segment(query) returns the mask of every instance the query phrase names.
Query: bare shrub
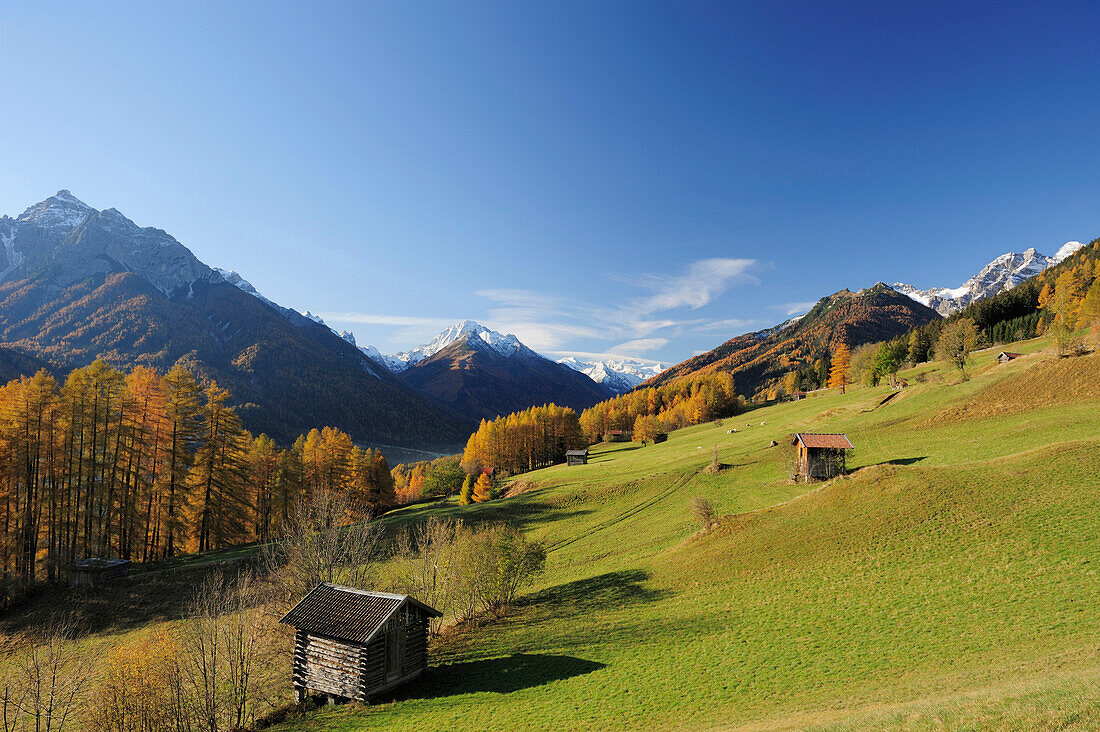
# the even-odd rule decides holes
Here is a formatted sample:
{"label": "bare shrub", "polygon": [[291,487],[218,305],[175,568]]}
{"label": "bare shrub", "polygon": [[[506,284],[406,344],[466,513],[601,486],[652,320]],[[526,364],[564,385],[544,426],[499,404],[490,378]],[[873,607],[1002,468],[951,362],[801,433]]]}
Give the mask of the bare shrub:
{"label": "bare shrub", "polygon": [[377,565],[381,554],[383,533],[381,525],[373,521],[354,521],[355,513],[346,496],[335,492],[319,491],[309,500],[297,504],[280,537],[269,544],[264,553],[264,564],[270,577],[282,592],[284,601],[300,598],[322,582],[342,584],[364,588],[372,586],[377,581]]}
{"label": "bare shrub", "polygon": [[74,641],[77,627],[71,618],[56,618],[44,628],[39,642],[31,644],[18,655],[0,691],[0,720],[5,731],[28,730],[39,732],[59,732],[79,726],[81,722],[74,717],[84,705],[91,668],[90,663],[78,650]]}
{"label": "bare shrub", "polygon": [[528,540],[518,529],[496,524],[475,534],[471,564],[476,581],[477,594],[485,609],[499,616],[514,600],[520,588],[529,583],[545,569],[546,549],[540,542]]}
{"label": "bare shrub", "polygon": [[473,529],[460,521],[432,517],[421,524],[400,534],[395,543],[395,585],[401,591],[418,597],[444,614],[444,618],[431,621],[430,632],[438,633],[448,618],[459,624],[471,620],[483,609],[499,616],[514,600],[519,591],[544,569],[547,553],[541,543],[529,541],[518,530],[499,525]]}
{"label": "bare shrub", "polygon": [[252,607],[253,579],[251,573],[240,573],[234,582],[227,582],[222,573],[213,573],[206,578],[196,591],[191,602],[189,616],[180,630],[181,658],[181,677],[184,696],[189,699],[192,718],[199,721],[201,729],[213,732],[240,728],[254,720],[255,712],[253,701],[262,628],[258,610]]}
{"label": "bare shrub", "polygon": [[705,498],[696,496],[689,500],[689,505],[692,516],[699,523],[701,530],[705,532],[711,530],[715,524],[716,518],[716,512],[713,506],[709,500]]}
{"label": "bare shrub", "polygon": [[[456,605],[461,604],[459,594],[462,569],[457,548],[457,540],[463,528],[461,521],[430,516],[427,520],[398,534],[394,547],[394,561],[398,578],[397,583],[401,591],[414,596],[448,616],[452,614]],[[432,618],[429,624],[429,633],[439,634],[444,618]]]}

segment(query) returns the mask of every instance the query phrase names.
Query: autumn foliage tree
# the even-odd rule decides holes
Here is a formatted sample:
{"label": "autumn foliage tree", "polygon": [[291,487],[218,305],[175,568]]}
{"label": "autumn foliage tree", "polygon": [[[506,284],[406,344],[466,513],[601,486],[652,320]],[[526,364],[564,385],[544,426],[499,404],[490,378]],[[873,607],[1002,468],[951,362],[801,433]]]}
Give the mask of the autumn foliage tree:
{"label": "autumn foliage tree", "polygon": [[60,385],[46,370],[0,386],[0,576],[0,602],[40,581],[61,579],[63,567],[79,559],[95,556],[150,561],[193,550],[213,549],[276,535],[293,514],[295,505],[319,489],[345,494],[360,520],[396,503],[393,475],[381,452],[354,445],[348,435],[333,428],[316,429],[285,450],[265,435],[254,437],[244,430],[229,393],[212,382],[201,387],[188,370],[178,365],[164,375],[142,365],[125,373],[99,360],[71,372]]}
{"label": "autumn foliage tree", "polygon": [[461,462],[462,469],[469,473],[503,470],[513,475],[565,461],[566,450],[584,447],[586,443],[575,410],[550,404],[540,407],[536,407],[490,421],[483,420],[477,431],[469,438]]}
{"label": "autumn foliage tree", "polygon": [[491,500],[492,480],[488,473],[482,473],[478,478],[473,488],[472,496],[472,500],[477,503],[483,503]]}
{"label": "autumn foliage tree", "polygon": [[949,362],[958,369],[964,381],[968,378],[967,370],[970,354],[978,344],[980,336],[973,320],[968,318],[960,318],[945,325],[936,346],[936,354],[939,359]]}
{"label": "autumn foliage tree", "polygon": [[740,406],[732,375],[726,371],[695,378],[683,378],[658,387],[641,388],[594,405],[581,414],[580,425],[589,444],[599,441],[609,430],[633,431],[639,416],[653,418],[654,431],[669,431],[693,424],[699,424],[735,414]]}
{"label": "autumn foliage tree", "polygon": [[828,388],[833,389],[840,389],[841,393],[844,393],[847,385],[851,383],[851,352],[847,344],[841,343],[836,348],[831,357],[831,365],[829,373]]}

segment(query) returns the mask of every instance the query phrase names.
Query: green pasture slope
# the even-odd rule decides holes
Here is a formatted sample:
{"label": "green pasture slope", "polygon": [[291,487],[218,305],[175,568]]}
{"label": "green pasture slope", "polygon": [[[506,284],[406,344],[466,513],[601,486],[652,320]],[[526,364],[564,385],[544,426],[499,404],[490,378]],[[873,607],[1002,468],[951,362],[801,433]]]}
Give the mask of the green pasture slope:
{"label": "green pasture slope", "polygon": [[[429,676],[399,697],[373,706],[346,705],[310,712],[282,723],[281,730],[426,729],[1092,729],[1100,726],[1100,357],[1055,360],[1035,341],[1012,347],[1030,355],[1006,365],[992,364],[993,351],[977,355],[973,379],[962,384],[939,363],[904,373],[912,385],[885,403],[889,388],[861,389],[757,409],[735,418],[676,432],[662,445],[599,447],[587,467],[558,466],[521,477],[536,487],[515,497],[479,506],[414,507],[391,515],[394,522],[412,522],[436,511],[466,519],[511,521],[550,545],[548,572],[509,617],[452,635],[435,649]],[[794,431],[848,432],[855,445],[849,477],[811,486],[789,483],[786,437]],[[720,529],[697,535],[686,505],[692,496],[705,496],[723,513]],[[719,476],[703,473],[716,445],[727,468]]]}

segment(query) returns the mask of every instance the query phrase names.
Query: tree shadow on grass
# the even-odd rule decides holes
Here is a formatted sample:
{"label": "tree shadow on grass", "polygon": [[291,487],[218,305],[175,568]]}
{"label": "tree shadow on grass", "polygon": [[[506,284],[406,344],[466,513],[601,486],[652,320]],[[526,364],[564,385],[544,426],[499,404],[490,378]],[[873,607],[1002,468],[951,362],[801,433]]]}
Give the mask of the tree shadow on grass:
{"label": "tree shadow on grass", "polygon": [[432,698],[482,692],[505,694],[578,676],[604,668],[606,664],[565,655],[516,653],[509,656],[448,664],[431,667],[417,680],[393,692],[382,695],[377,701]]}
{"label": "tree shadow on grass", "polygon": [[642,583],[650,577],[646,571],[634,569],[612,572],[551,587],[521,599],[517,606],[522,607],[538,606],[549,610],[555,615],[575,615],[612,606],[619,607],[646,602],[654,602],[667,595],[667,591],[645,587]]}

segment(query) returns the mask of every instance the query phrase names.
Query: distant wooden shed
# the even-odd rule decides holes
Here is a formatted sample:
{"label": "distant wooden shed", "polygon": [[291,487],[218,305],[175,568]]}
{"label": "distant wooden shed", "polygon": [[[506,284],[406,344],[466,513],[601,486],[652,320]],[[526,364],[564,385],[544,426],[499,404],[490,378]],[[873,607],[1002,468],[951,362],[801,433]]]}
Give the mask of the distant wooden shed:
{"label": "distant wooden shed", "polygon": [[999,364],[1003,364],[1020,357],[1022,354],[1011,352],[1000,352],[996,358]]}
{"label": "distant wooden shed", "polygon": [[845,473],[846,467],[846,451],[854,448],[846,434],[797,433],[793,442],[796,448],[796,473],[798,478],[805,481],[829,479]]}
{"label": "distant wooden shed", "polygon": [[74,587],[97,586],[128,575],[129,568],[131,563],[129,560],[115,559],[87,558],[73,563],[69,568],[68,576],[69,584]]}
{"label": "distant wooden shed", "polygon": [[604,433],[604,442],[623,442],[630,441],[630,432],[623,430],[609,430]]}
{"label": "distant wooden shed", "polygon": [[587,464],[589,454],[587,449],[583,450],[570,450],[566,452],[566,461],[568,466],[579,465],[583,465]]}
{"label": "distant wooden shed", "polygon": [[296,700],[300,702],[309,694],[325,694],[332,702],[338,698],[365,702],[374,696],[417,678],[427,667],[427,644],[429,619],[442,616],[440,612],[409,596],[369,591],[322,582],[279,621],[295,628],[292,678]]}
{"label": "distant wooden shed", "polygon": [[653,442],[656,444],[665,442],[669,439],[667,433],[663,432],[657,432],[654,436]]}

